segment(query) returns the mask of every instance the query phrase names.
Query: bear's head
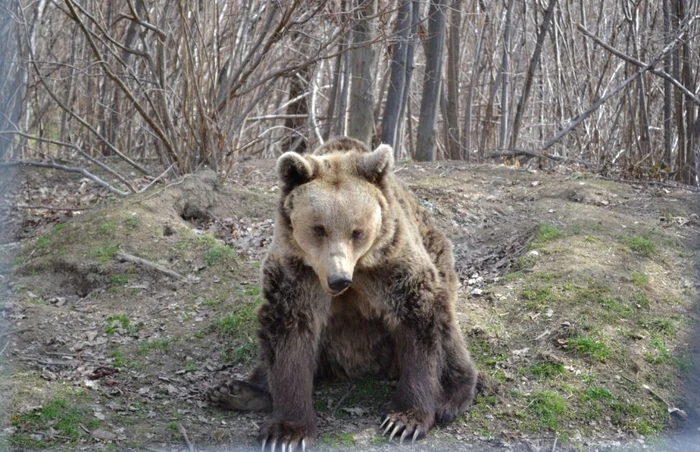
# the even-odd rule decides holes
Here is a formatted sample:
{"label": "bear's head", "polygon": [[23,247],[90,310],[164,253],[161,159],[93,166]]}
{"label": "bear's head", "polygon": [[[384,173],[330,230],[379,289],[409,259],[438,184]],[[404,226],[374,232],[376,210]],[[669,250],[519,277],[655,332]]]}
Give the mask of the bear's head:
{"label": "bear's head", "polygon": [[291,234],[286,234],[291,246],[316,273],[324,290],[334,296],[343,292],[351,285],[355,268],[374,247],[382,230],[383,215],[387,210],[387,202],[382,189],[393,168],[393,149],[387,145],[382,145],[370,153],[365,147],[320,155],[309,155],[303,156],[293,152],[284,153],[277,162],[277,171],[282,186],[283,208]]}

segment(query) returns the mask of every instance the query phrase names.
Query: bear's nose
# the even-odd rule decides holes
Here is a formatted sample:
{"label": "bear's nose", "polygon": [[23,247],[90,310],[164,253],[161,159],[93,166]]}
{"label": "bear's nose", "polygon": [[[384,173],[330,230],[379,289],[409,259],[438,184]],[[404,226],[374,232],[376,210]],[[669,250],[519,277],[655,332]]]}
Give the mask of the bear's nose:
{"label": "bear's nose", "polygon": [[343,276],[330,276],[327,282],[330,289],[334,291],[340,291],[345,289],[351,285],[353,279]]}

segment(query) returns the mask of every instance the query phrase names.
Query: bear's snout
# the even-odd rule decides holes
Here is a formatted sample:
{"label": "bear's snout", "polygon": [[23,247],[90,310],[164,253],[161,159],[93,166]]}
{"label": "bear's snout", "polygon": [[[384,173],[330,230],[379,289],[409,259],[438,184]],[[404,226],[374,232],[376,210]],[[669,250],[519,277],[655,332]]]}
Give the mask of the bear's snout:
{"label": "bear's snout", "polygon": [[328,278],[327,283],[330,289],[336,292],[341,292],[352,284],[352,279],[346,276],[339,275],[335,275]]}

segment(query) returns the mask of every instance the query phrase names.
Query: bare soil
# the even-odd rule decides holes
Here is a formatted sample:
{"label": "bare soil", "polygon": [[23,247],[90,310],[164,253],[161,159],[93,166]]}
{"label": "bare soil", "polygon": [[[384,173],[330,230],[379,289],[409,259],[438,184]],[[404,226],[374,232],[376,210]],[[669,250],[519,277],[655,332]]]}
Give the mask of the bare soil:
{"label": "bare soil", "polygon": [[[87,185],[84,180],[60,173],[21,173],[13,193],[3,195],[9,204],[60,204],[83,211],[26,210],[5,206],[2,212],[7,230],[0,250],[3,301],[0,310],[0,413],[0,449],[179,450],[252,450],[263,414],[225,412],[209,406],[201,395],[214,380],[247,374],[255,362],[255,310],[261,302],[257,274],[271,236],[278,189],[271,161],[241,163],[229,181],[221,183],[207,170],[118,201]],[[681,443],[678,434],[697,435],[700,422],[698,270],[700,266],[700,200],[698,194],[660,185],[617,183],[571,170],[556,174],[485,165],[405,163],[396,169],[452,239],[462,285],[459,304],[459,321],[484,379],[473,409],[451,425],[436,428],[417,448],[423,450],[557,450],[661,448],[687,450],[700,444],[693,436]],[[392,447],[376,428],[392,389],[392,381],[360,380],[321,386],[314,392],[321,436],[318,450],[388,450]],[[168,275],[152,266],[119,259],[122,254],[139,257],[180,275]]]}

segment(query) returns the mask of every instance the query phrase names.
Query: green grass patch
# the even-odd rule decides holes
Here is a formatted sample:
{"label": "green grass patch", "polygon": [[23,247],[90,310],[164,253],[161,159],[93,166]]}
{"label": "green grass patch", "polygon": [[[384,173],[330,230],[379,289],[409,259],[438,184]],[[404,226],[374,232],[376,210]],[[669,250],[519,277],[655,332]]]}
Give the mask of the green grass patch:
{"label": "green grass patch", "polygon": [[261,292],[259,287],[255,285],[248,285],[250,286],[246,286],[244,290],[244,294],[247,296],[258,296],[262,293]]}
{"label": "green grass patch", "polygon": [[112,365],[117,368],[122,368],[126,367],[127,363],[127,358],[123,355],[119,349],[114,349],[109,352],[109,355],[112,360]]}
{"label": "green grass patch", "polygon": [[646,238],[639,236],[627,236],[629,237],[624,237],[620,240],[633,250],[645,256],[650,256],[654,254],[658,251],[656,245],[650,240]]}
{"label": "green grass patch", "polygon": [[611,391],[606,388],[599,386],[589,386],[584,392],[580,394],[580,399],[585,408],[580,408],[577,413],[583,420],[596,420],[603,416],[605,411],[614,406],[617,402],[616,398]]}
{"label": "green grass patch", "polygon": [[614,395],[607,388],[596,386],[589,386],[582,396],[582,401],[600,401],[609,404],[613,403],[616,399]]}
{"label": "green grass patch", "polygon": [[633,272],[631,275],[631,279],[633,283],[634,284],[640,287],[645,287],[649,282],[649,276],[643,273],[637,272]]}
{"label": "green grass patch", "polygon": [[256,358],[258,351],[258,345],[251,337],[243,337],[224,349],[222,358],[227,363],[240,364],[249,362]]}
{"label": "green grass patch", "polygon": [[621,317],[626,318],[631,316],[635,312],[632,308],[619,300],[611,298],[605,297],[600,297],[595,301],[605,309],[605,313],[606,317],[610,317],[611,313],[615,315],[612,317]]}
{"label": "green grass patch", "polygon": [[129,359],[118,349],[114,349],[109,352],[109,355],[112,360],[112,365],[117,368],[124,368],[136,370],[142,368],[142,363],[139,361]]}
{"label": "green grass patch", "polygon": [[677,321],[670,317],[663,317],[652,316],[643,319],[638,323],[650,332],[658,333],[670,337],[675,337],[679,329],[679,326]]}
{"label": "green grass patch", "polygon": [[604,361],[611,357],[612,353],[609,347],[605,343],[583,336],[575,336],[568,339],[564,347],[566,351],[589,357],[600,361]]}
{"label": "green grass patch", "polygon": [[123,330],[123,334],[129,335],[133,335],[137,333],[143,325],[142,323],[132,324],[126,315],[113,315],[106,318],[105,334],[112,335],[119,330]]}
{"label": "green grass patch", "polygon": [[211,307],[215,307],[221,304],[224,300],[223,298],[214,298],[210,299],[206,299],[206,300],[202,302],[202,306]]}
{"label": "green grass patch", "polygon": [[530,366],[530,372],[535,376],[541,379],[550,379],[565,373],[564,365],[560,363],[548,362],[541,362]]}
{"label": "green grass patch", "polygon": [[383,445],[388,444],[388,437],[386,437],[378,435],[374,437],[370,440],[370,444],[374,446],[379,446]]}
{"label": "green grass patch", "polygon": [[101,247],[97,247],[89,250],[88,253],[91,257],[97,258],[100,262],[106,262],[112,259],[119,251],[119,246],[103,246]]}
{"label": "green grass patch", "polygon": [[234,250],[228,246],[218,243],[216,243],[207,250],[205,255],[205,259],[208,265],[212,266],[221,260],[229,257],[234,255]]}
{"label": "green grass patch", "polygon": [[48,248],[50,244],[50,239],[46,236],[41,236],[37,238],[36,243],[36,247],[43,250]]}
{"label": "green grass patch", "polygon": [[387,382],[380,380],[369,378],[359,380],[356,384],[358,396],[367,399],[382,399],[391,396],[392,390],[387,383]]}
{"label": "green grass patch", "polygon": [[127,228],[132,229],[132,230],[137,228],[138,226],[138,219],[136,216],[132,216],[128,218],[124,221],[124,222]]}
{"label": "green grass patch", "polygon": [[115,227],[116,229],[116,224],[115,223],[110,221],[111,222],[106,222],[102,223],[99,227],[99,232],[102,234],[109,234],[114,231]]}
{"label": "green grass patch", "polygon": [[567,410],[568,406],[565,398],[555,391],[541,391],[537,392],[532,395],[528,409],[532,415],[536,417],[540,425],[554,431],[558,430],[560,425],[560,421]]}
{"label": "green grass patch", "polygon": [[651,302],[647,296],[643,294],[639,293],[635,293],[633,296],[634,301],[638,306],[640,308],[645,309],[649,309],[651,305]]}
{"label": "green grass patch", "polygon": [[120,274],[115,274],[110,277],[112,285],[117,287],[121,287],[125,286],[128,282],[128,278],[124,275]]}
{"label": "green grass patch", "polygon": [[551,272],[543,272],[541,273],[536,273],[533,277],[538,280],[550,282],[558,279],[561,277],[559,274]]}
{"label": "green grass patch", "polygon": [[257,303],[250,302],[240,305],[231,313],[225,316],[215,320],[212,324],[211,329],[218,334],[225,337],[236,337],[242,334],[249,333],[253,330],[256,325],[256,319]]}
{"label": "green grass patch", "polygon": [[376,404],[388,400],[392,393],[392,389],[386,381],[381,380],[374,378],[363,378],[355,381],[355,388],[345,400],[342,405],[351,407],[359,405]]}
{"label": "green grass patch", "polygon": [[537,258],[533,255],[526,254],[518,257],[513,264],[513,267],[517,274],[518,273],[528,270],[535,266],[536,262],[537,262]]}
{"label": "green grass patch", "polygon": [[196,238],[196,243],[201,246],[205,246],[210,247],[217,244],[220,244],[219,240],[212,234],[210,233],[207,233],[199,235]]}
{"label": "green grass patch", "polygon": [[653,364],[659,364],[666,363],[671,359],[671,354],[669,350],[666,345],[665,340],[661,337],[657,337],[652,338],[649,344],[652,349],[645,354],[645,359],[649,362]]}
{"label": "green grass patch", "polygon": [[[77,440],[80,435],[80,424],[89,424],[83,413],[79,410],[71,405],[68,400],[62,397],[56,397],[43,405],[40,409],[27,413],[16,415],[11,415],[10,419],[13,426],[18,428],[18,432],[46,431],[49,427],[55,429],[59,435],[72,442]],[[11,437],[10,442],[14,441]]]}
{"label": "green grass patch", "polygon": [[486,395],[480,394],[475,397],[474,402],[474,406],[496,406],[499,400],[497,395]]}
{"label": "green grass patch", "polygon": [[533,243],[538,244],[543,244],[562,237],[565,235],[560,229],[553,225],[546,223],[538,223],[536,230],[536,235]]}
{"label": "green grass patch", "polygon": [[157,351],[165,353],[169,351],[171,343],[175,340],[171,338],[158,338],[147,342],[141,345],[137,351],[137,353],[142,355],[147,354],[153,351]]}
{"label": "green grass patch", "polygon": [[130,325],[130,321],[126,315],[116,315],[110,316],[106,319],[107,325],[105,329],[106,334],[112,335],[120,328],[128,330]]}
{"label": "green grass patch", "polygon": [[54,232],[54,233],[62,231],[64,228],[65,230],[66,224],[64,223],[56,223],[52,228],[52,232]]}
{"label": "green grass patch", "polygon": [[524,274],[520,271],[517,271],[507,274],[502,277],[502,281],[506,282],[510,281],[517,280],[524,278]]}
{"label": "green grass patch", "polygon": [[617,401],[612,406],[612,411],[611,420],[613,424],[626,430],[638,433],[644,435],[651,435],[659,432],[663,429],[667,422],[668,416],[665,406],[659,403],[643,406],[639,404]]}
{"label": "green grass patch", "polygon": [[543,307],[549,302],[553,301],[555,297],[550,288],[538,288],[536,289],[526,289],[521,291],[520,295],[526,302],[526,306],[530,309],[538,309]]}
{"label": "green grass patch", "polygon": [[330,447],[347,447],[355,445],[355,439],[353,433],[328,433],[320,435],[319,441],[321,444]]}
{"label": "green grass patch", "polygon": [[192,359],[190,358],[185,360],[185,366],[183,370],[186,372],[193,372],[199,370],[199,367],[197,363]]}
{"label": "green grass patch", "polygon": [[222,317],[214,320],[210,326],[209,331],[217,334],[229,340],[229,345],[223,352],[223,358],[226,362],[237,363],[244,363],[254,359],[257,354],[258,347],[254,339],[257,326],[257,308],[262,301],[261,297],[257,297],[252,301],[246,302],[234,308],[233,312]]}

